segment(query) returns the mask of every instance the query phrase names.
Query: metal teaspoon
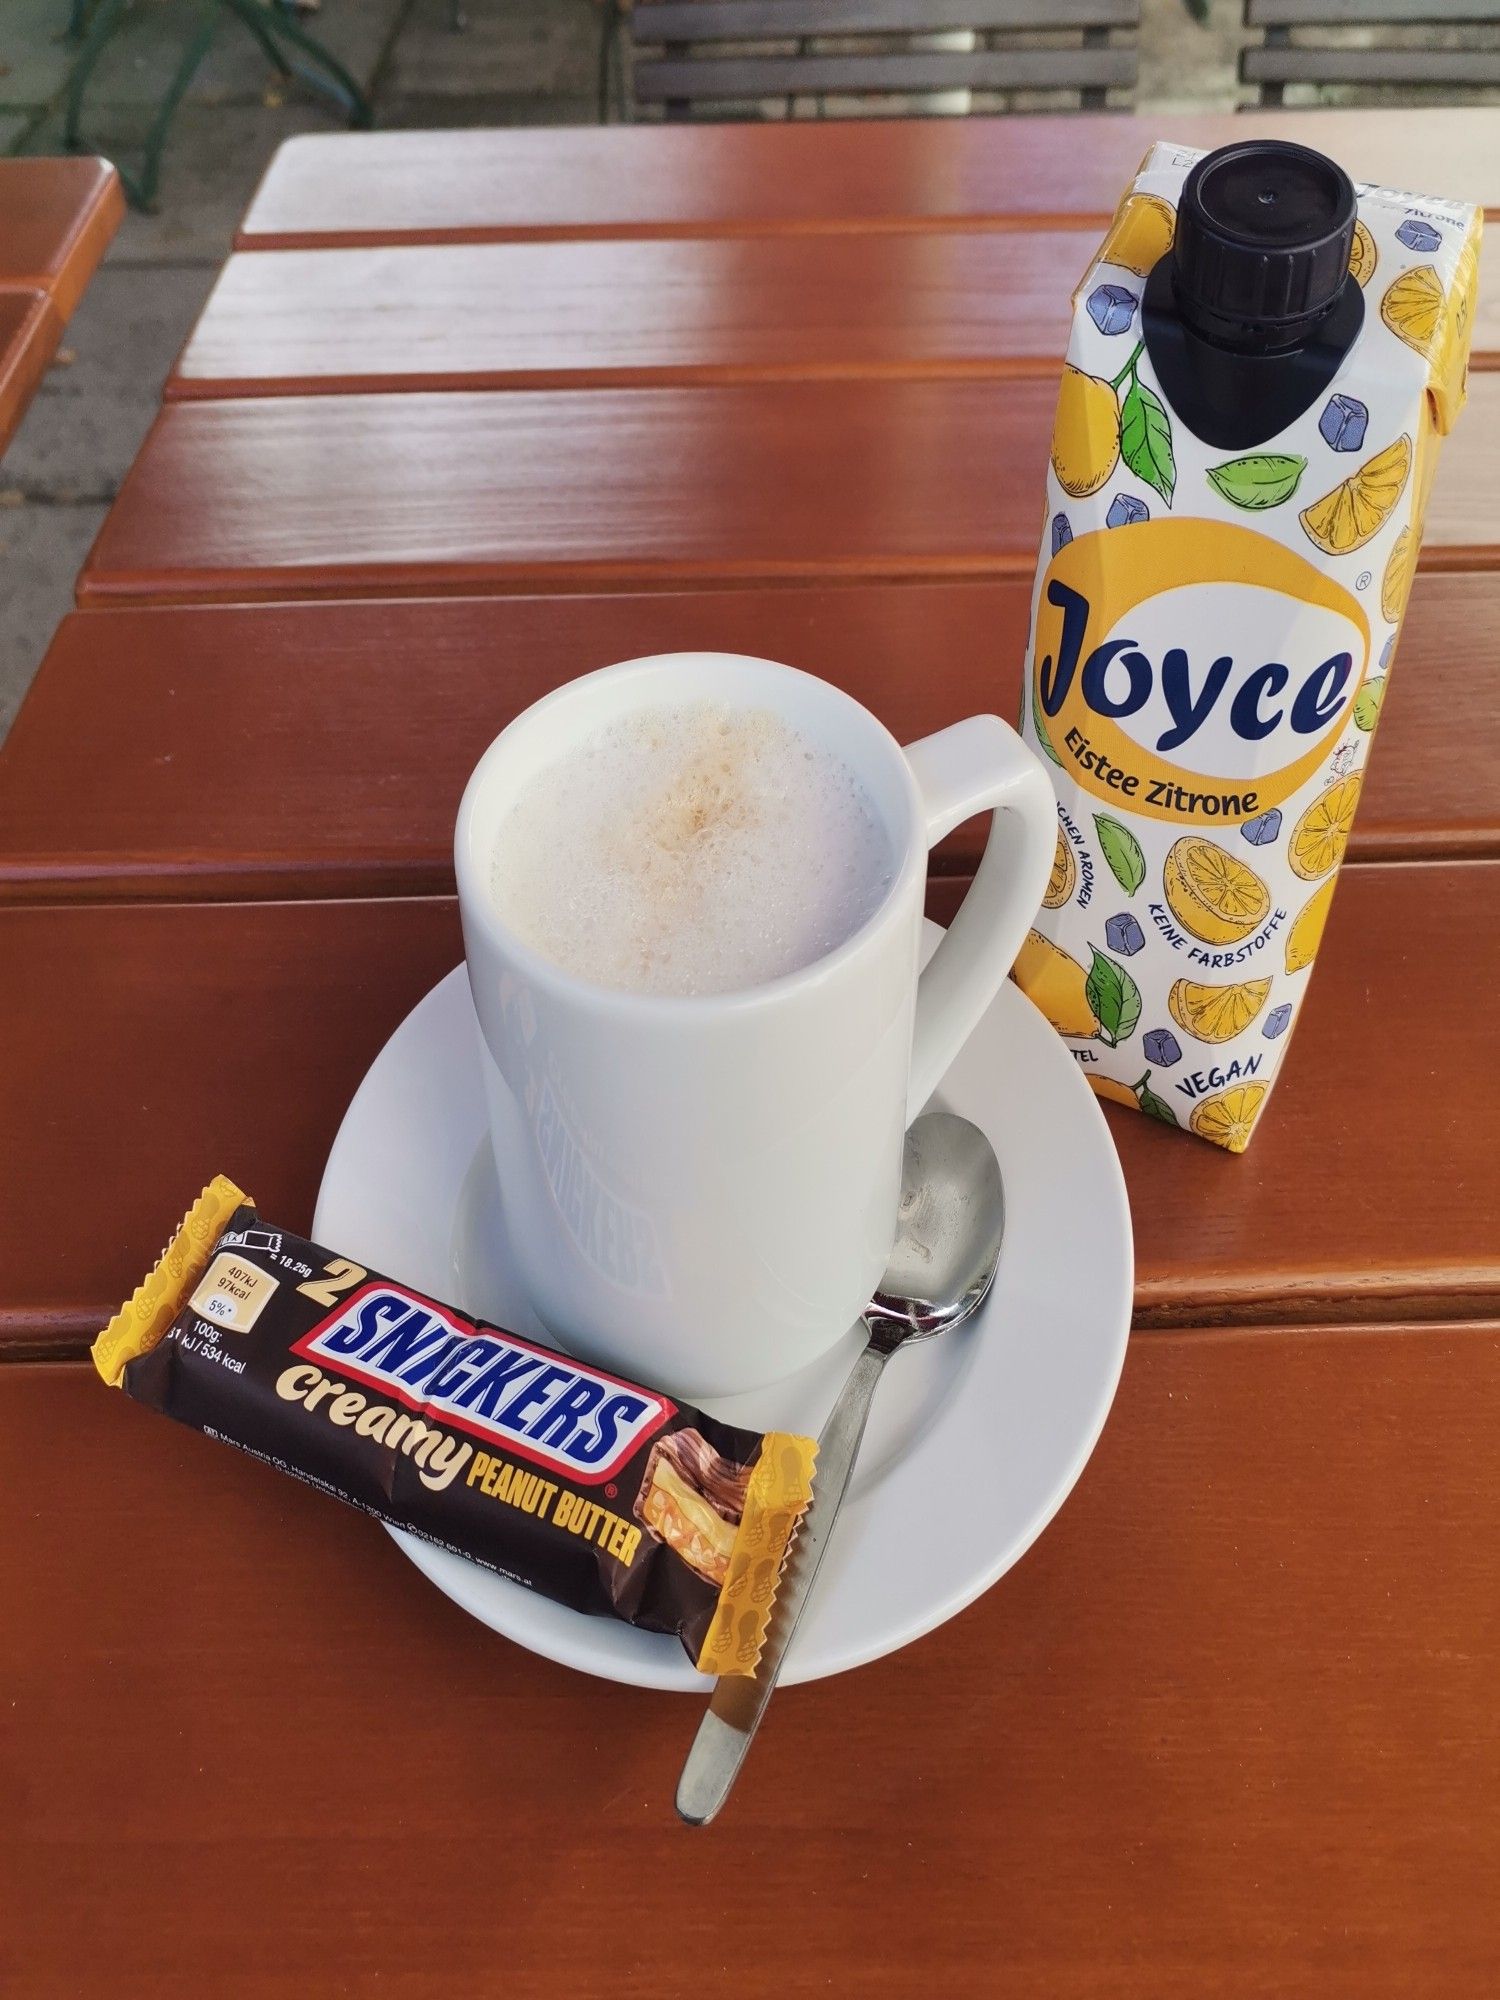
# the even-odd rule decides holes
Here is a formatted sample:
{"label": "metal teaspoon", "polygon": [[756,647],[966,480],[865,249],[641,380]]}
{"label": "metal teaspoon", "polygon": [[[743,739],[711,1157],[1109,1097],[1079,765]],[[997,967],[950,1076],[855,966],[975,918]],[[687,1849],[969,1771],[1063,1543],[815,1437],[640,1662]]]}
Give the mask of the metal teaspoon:
{"label": "metal teaspoon", "polygon": [[901,1346],[957,1327],[981,1305],[994,1276],[1004,1228],[1004,1196],[998,1161],[984,1132],[954,1114],[935,1112],[918,1117],[907,1132],[896,1238],[881,1285],[860,1322],[869,1335],[820,1434],[812,1499],[792,1548],[757,1673],[720,1677],[685,1763],[676,1797],[677,1811],[690,1824],[706,1825],[724,1804],[764,1714],[831,1537],[884,1364]]}

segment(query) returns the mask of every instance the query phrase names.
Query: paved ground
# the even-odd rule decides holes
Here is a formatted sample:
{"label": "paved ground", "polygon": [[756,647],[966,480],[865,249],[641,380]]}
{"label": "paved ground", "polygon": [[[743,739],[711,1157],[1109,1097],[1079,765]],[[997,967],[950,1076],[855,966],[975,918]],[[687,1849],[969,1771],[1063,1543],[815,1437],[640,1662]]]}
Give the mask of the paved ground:
{"label": "paved ground", "polygon": [[[337,123],[301,86],[283,89],[244,30],[227,19],[173,131],[156,214],[130,214],[71,326],[64,348],[0,466],[0,738],[13,717],[58,620],[71,606],[73,582],[99,524],[153,417],[162,383],[229,249],[231,235],[268,160],[283,138]],[[449,24],[449,0],[325,0],[311,24],[376,98],[382,125],[591,122],[596,114],[595,79],[601,16],[593,0],[468,0],[469,27],[456,35]],[[85,130],[97,150],[128,161],[196,17],[196,0],[139,0],[135,17],[107,52],[90,87]],[[60,147],[60,98],[77,50],[63,38],[68,0],[0,0],[0,149],[43,153]]]}
{"label": "paved ground", "polygon": [[[0,468],[0,736],[6,729],[60,616],[69,608],[76,571],[157,407],[160,386],[229,248],[231,233],[276,145],[295,132],[328,128],[333,116],[300,86],[283,87],[243,28],[227,18],[174,128],[157,214],[131,214],[73,323],[65,347]],[[601,15],[596,0],[466,0],[468,31],[452,32],[448,0],[325,0],[310,24],[374,97],[381,125],[416,126],[593,122]],[[128,24],[107,52],[89,88],[85,131],[96,149],[127,161],[197,19],[198,0],[137,0]],[[1143,0],[1139,101],[1143,108],[1227,107],[1235,103],[1242,0],[1212,0],[1208,25],[1193,24],[1180,0]],[[49,151],[60,146],[60,101],[77,49],[63,38],[69,0],[0,0],[0,150]]]}

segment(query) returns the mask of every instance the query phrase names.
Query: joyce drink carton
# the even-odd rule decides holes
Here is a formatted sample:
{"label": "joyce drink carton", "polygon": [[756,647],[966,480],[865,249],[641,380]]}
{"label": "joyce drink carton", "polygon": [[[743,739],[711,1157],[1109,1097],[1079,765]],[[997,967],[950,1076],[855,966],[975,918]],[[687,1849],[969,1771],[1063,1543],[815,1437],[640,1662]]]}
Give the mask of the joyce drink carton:
{"label": "joyce drink carton", "polygon": [[1078,292],[1055,423],[1021,729],[1054,767],[1060,824],[1047,901],[1015,967],[1018,981],[1066,1039],[1097,1092],[1239,1153],[1247,1145],[1282,1060],[1327,920],[1414,570],[1438,444],[1462,408],[1481,219],[1471,206],[1352,183],[1334,163],[1301,146],[1249,141],[1206,155],[1164,143],[1149,152]]}

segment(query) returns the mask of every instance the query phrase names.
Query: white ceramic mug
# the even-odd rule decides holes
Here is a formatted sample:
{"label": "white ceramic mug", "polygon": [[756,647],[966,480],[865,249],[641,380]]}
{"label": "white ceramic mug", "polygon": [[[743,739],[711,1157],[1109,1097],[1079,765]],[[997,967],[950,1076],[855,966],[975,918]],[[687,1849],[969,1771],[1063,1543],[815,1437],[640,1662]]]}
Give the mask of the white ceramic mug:
{"label": "white ceramic mug", "polygon": [[[511,1251],[540,1319],[567,1349],[687,1397],[750,1389],[793,1373],[837,1342],[868,1303],[893,1241],[905,1127],[931,1094],[1008,973],[1045,891],[1057,839],[1054,794],[1044,768],[1003,721],[975,716],[903,749],[873,715],[840,689],[789,667],[732,655],[680,654],[632,661],[583,676],[542,699],[501,733],[475,768],[457,815],[456,868],[468,972],[481,1037],[490,1122]],[[876,913],[842,944],[805,968],[744,991],[712,996],[668,996],[602,989],[557,968],[508,930],[491,896],[492,861],[502,820],[528,779],[625,712],[704,702],[772,711],[855,770],[891,835],[894,882]],[[977,873],[950,930],[918,977],[928,849],[963,821],[993,808],[997,819]]]}

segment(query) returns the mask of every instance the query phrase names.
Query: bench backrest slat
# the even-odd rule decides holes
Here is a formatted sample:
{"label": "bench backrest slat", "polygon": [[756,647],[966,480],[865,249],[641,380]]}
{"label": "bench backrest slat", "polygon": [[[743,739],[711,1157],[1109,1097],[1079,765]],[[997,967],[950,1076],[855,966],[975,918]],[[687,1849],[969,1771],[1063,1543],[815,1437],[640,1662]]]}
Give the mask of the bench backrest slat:
{"label": "bench backrest slat", "polygon": [[629,15],[632,38],[638,43],[705,43],[876,34],[923,34],[967,29],[982,33],[1007,30],[1129,27],[1139,23],[1140,0],[643,0]]}
{"label": "bench backrest slat", "polygon": [[1058,88],[1102,88],[1132,84],[1136,73],[1136,53],[1129,48],[1057,49],[851,56],[751,57],[703,61],[671,59],[635,63],[635,95],[643,101],[716,100],[746,101],[792,95],[855,95],[886,92],[918,94],[960,88],[987,90]]}
{"label": "bench backrest slat", "polygon": [[1305,82],[1319,84],[1416,84],[1493,86],[1500,83],[1500,51],[1397,49],[1360,49],[1295,46],[1254,48],[1244,51],[1244,77],[1250,82]]}

